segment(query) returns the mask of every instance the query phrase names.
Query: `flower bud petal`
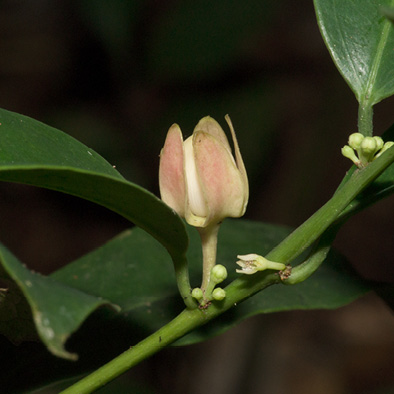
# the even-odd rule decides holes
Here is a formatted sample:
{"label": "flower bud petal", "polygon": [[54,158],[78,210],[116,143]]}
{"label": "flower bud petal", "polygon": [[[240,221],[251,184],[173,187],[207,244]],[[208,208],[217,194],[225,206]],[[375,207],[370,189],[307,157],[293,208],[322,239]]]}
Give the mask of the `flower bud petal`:
{"label": "flower bud petal", "polygon": [[177,212],[181,216],[185,216],[185,202],[186,198],[184,168],[184,155],[183,140],[181,130],[177,124],[173,124],[170,128],[167,134],[164,146],[161,151],[160,156],[159,178],[159,182],[161,197],[163,201]]}
{"label": "flower bud petal", "polygon": [[195,128],[193,135],[183,142],[181,131],[179,126],[175,124],[169,129],[164,147],[161,152],[159,179],[161,195],[162,199],[190,224],[194,226],[204,228],[212,224],[218,224],[226,217],[241,217],[246,210],[249,194],[247,175],[230,118],[226,114],[226,120],[229,125],[234,142],[235,160],[232,154],[230,145],[224,132],[218,123],[209,116],[201,119]]}
{"label": "flower bud petal", "polygon": [[198,131],[202,131],[205,132],[221,142],[228,151],[231,154],[231,148],[229,144],[228,140],[222,128],[217,121],[209,116],[206,116],[200,120],[194,129],[193,134]]}
{"label": "flower bud petal", "polygon": [[230,119],[229,115],[225,115],[225,119],[230,129],[232,136],[234,146],[235,158],[238,169],[240,173],[243,184],[244,194],[244,200],[243,211],[240,217],[245,213],[248,202],[249,196],[249,187],[246,169],[241,155],[239,147],[234,128]]}
{"label": "flower bud petal", "polygon": [[239,217],[243,215],[245,195],[244,184],[242,177],[231,154],[220,140],[205,132],[200,132],[196,131],[193,136],[193,148],[195,155],[195,161],[197,170],[209,212],[206,219],[206,223],[220,222],[226,217]]}

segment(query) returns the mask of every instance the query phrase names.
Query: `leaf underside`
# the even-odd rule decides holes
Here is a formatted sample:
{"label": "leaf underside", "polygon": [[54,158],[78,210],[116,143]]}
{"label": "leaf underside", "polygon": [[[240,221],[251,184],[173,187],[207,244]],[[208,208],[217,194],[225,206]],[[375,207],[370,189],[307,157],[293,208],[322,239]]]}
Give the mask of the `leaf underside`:
{"label": "leaf underside", "polygon": [[334,62],[342,75],[354,93],[359,102],[367,100],[371,106],[394,93],[394,26],[382,13],[382,6],[394,7],[394,0],[362,0],[354,1],[332,0],[314,0],[318,23],[324,40]]}

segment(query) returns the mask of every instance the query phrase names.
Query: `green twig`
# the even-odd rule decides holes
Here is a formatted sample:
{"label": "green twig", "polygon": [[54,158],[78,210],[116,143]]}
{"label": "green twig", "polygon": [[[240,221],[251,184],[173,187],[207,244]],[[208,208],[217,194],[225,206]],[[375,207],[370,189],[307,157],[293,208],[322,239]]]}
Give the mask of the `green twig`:
{"label": "green twig", "polygon": [[360,102],[358,112],[358,132],[365,136],[372,136],[373,134],[373,107],[369,101],[369,100],[365,99],[361,99]]}
{"label": "green twig", "polygon": [[290,277],[281,281],[285,284],[292,285],[302,282],[311,276],[320,266],[326,258],[331,248],[331,245],[339,229],[339,225],[334,228],[330,228],[321,236],[313,250],[305,261],[292,269]]}

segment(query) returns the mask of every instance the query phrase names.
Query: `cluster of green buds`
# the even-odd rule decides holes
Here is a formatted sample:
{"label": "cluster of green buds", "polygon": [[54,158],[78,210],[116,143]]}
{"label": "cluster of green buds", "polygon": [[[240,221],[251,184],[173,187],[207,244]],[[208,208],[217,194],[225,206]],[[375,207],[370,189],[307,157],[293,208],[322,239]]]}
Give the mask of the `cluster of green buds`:
{"label": "cluster of green buds", "polygon": [[394,145],[394,142],[390,141],[384,143],[383,139],[377,136],[371,137],[366,137],[359,133],[354,133],[349,136],[348,145],[344,146],[341,151],[343,156],[348,158],[360,169],[365,167],[371,162],[383,154],[389,148]]}
{"label": "cluster of green buds", "polygon": [[206,289],[194,288],[192,292],[192,297],[196,299],[199,303],[201,307],[208,306],[212,300],[220,301],[224,299],[226,295],[225,290],[219,287],[216,287],[216,285],[224,281],[227,277],[227,270],[222,264],[216,264],[211,270],[210,280]]}

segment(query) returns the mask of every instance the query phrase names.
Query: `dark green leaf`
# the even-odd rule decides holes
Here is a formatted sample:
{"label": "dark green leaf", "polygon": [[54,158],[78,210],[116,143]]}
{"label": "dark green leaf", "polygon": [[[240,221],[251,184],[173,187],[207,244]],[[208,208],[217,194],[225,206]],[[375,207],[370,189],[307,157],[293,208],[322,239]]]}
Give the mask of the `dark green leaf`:
{"label": "dark green leaf", "polygon": [[64,344],[72,333],[76,331],[89,314],[100,306],[110,303],[101,298],[92,296],[57,282],[52,279],[30,271],[19,262],[4,246],[0,245],[0,272],[4,289],[0,303],[0,325],[1,333],[14,341],[30,340],[35,339],[36,333],[31,323],[33,319],[38,334],[42,341],[53,354],[68,359],[76,359],[76,355],[68,352],[64,349]]}
{"label": "dark green leaf", "polygon": [[394,93],[394,30],[392,25],[381,13],[381,6],[393,6],[393,0],[364,0],[354,1],[332,0],[314,0],[320,30],[335,64],[355,94],[359,102],[366,100],[371,106]]}
{"label": "dark green leaf", "polygon": [[67,193],[89,200],[106,207],[120,214],[148,232],[162,243],[173,256],[184,254],[187,248],[188,241],[183,222],[172,210],[159,199],[146,190],[126,180],[106,161],[94,151],[62,132],[35,120],[15,113],[0,109],[0,180],[16,182],[47,188]]}

